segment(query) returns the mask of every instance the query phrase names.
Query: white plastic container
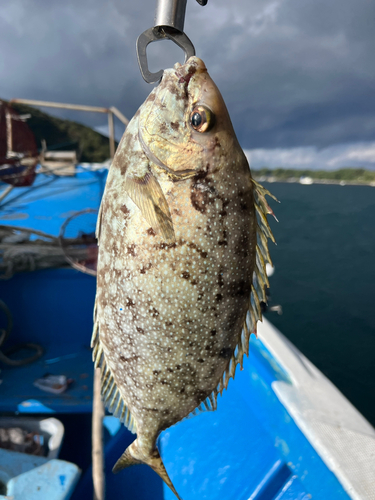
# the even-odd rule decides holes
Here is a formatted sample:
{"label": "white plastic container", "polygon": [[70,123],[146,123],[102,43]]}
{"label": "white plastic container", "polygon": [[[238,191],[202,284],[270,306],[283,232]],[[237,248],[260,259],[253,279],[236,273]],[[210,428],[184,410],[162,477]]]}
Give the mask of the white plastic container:
{"label": "white plastic container", "polygon": [[33,432],[40,435],[43,440],[43,445],[46,451],[43,455],[47,458],[52,459],[57,458],[59,454],[64,434],[64,425],[57,419],[52,417],[50,418],[22,417],[15,416],[13,417],[0,417],[0,428],[8,429],[11,428],[20,428],[29,432]]}

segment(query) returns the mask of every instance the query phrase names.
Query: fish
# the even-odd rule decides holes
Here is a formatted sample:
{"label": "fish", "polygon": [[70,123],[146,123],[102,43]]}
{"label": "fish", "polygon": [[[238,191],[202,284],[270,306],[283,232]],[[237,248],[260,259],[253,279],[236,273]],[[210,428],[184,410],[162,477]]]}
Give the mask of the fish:
{"label": "fish", "polygon": [[266,199],[270,193],[252,178],[248,162],[235,134],[224,100],[201,59],[193,56],[184,64],[165,70],[161,82],[152,91],[131,120],[121,140],[110,168],[98,216],[97,235],[99,246],[96,295],[92,344],[95,367],[101,367],[101,393],[108,410],[120,419],[137,437],[118,460],[113,469],[115,473],[129,466],[142,463],[150,466],[180,498],[166,470],[157,447],[158,436],[165,429],[191,415],[216,409],[218,398],[234,376],[238,364],[242,369],[244,355],[248,355],[250,334],[256,331],[256,322],[262,318],[261,301],[266,302],[265,288],[269,286],[265,264],[271,261],[268,249],[268,239],[275,241],[266,216],[273,213]]}

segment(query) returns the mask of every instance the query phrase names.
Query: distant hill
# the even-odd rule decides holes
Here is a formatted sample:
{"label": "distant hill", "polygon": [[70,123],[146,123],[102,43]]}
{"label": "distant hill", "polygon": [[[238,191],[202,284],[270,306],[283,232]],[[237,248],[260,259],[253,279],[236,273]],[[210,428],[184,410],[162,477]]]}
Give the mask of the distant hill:
{"label": "distant hill", "polygon": [[11,106],[17,111],[22,114],[30,114],[31,116],[26,122],[34,134],[36,139],[38,148],[41,148],[41,142],[43,138],[46,141],[47,149],[74,150],[78,151],[78,157],[81,162],[102,162],[106,160],[110,157],[109,148],[109,142],[108,138],[86,126],[70,120],[60,119],[43,112],[36,108],[21,104],[12,103]]}
{"label": "distant hill", "polygon": [[375,181],[375,171],[362,168],[343,168],[335,170],[314,170],[286,169],[282,168],[270,169],[265,167],[257,170],[252,169],[254,176],[259,179],[289,182],[297,181],[302,177],[309,177],[316,182],[338,183],[343,182],[359,184],[373,184]]}

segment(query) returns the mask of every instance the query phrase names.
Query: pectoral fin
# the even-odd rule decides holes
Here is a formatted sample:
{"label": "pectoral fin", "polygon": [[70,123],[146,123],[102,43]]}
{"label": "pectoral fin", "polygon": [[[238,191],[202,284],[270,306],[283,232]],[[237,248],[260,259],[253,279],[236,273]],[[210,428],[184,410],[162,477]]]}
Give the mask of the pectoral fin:
{"label": "pectoral fin", "polygon": [[167,244],[175,242],[175,237],[172,219],[170,214],[169,207],[163,192],[157,180],[151,172],[147,172],[144,177],[138,178],[128,174],[125,180],[125,188],[129,196],[140,210],[143,216],[157,234],[160,234]]}

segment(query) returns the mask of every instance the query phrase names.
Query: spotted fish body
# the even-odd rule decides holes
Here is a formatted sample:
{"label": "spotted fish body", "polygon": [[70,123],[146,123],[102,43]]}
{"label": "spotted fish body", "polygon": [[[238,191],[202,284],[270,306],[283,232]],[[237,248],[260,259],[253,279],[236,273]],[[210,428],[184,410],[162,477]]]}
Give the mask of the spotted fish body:
{"label": "spotted fish body", "polygon": [[166,472],[156,447],[159,433],[197,410],[215,410],[217,394],[225,388],[248,349],[250,333],[256,331],[256,321],[261,318],[259,301],[264,299],[264,287],[268,283],[265,271],[265,261],[270,261],[266,237],[272,237],[265,215],[272,212],[265,200],[266,191],[252,180],[247,160],[237,141],[224,101],[200,59],[193,57],[184,64],[165,71],[161,83],[152,92],[131,121],[120,143],[109,173],[98,221],[99,256],[93,344],[95,364],[102,367],[102,395],[109,409],[137,434],[137,438],[118,461],[114,471],[136,463],[147,463],[158,473],[178,496]]}

